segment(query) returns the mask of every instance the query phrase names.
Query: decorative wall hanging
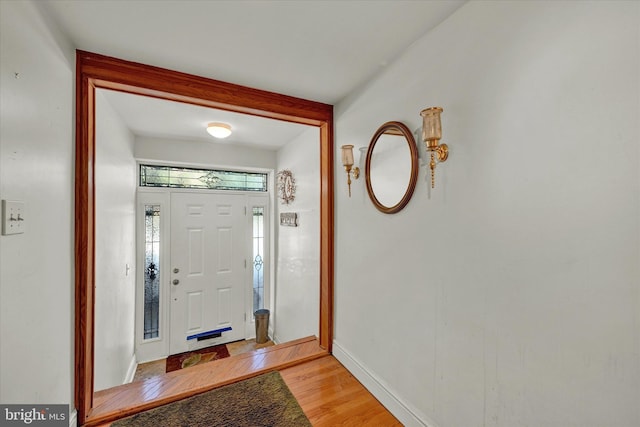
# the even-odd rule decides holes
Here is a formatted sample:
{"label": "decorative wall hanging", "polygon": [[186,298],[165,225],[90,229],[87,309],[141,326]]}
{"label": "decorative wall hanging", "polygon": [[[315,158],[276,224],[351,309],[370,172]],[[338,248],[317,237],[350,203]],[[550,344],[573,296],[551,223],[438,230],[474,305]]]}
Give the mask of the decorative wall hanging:
{"label": "decorative wall hanging", "polygon": [[292,212],[289,212],[285,213],[280,213],[280,225],[282,226],[286,226],[297,227],[298,225],[298,217],[297,213]]}
{"label": "decorative wall hanging", "polygon": [[288,204],[292,202],[295,198],[295,193],[296,187],[295,180],[290,170],[286,169],[281,171],[277,173],[278,183],[278,190],[280,199],[282,204]]}
{"label": "decorative wall hanging", "polygon": [[370,199],[378,210],[387,214],[393,214],[398,212],[406,206],[412,197],[418,178],[418,152],[415,140],[409,129],[402,122],[392,121],[381,125],[372,138],[367,151],[365,163],[365,181]]}

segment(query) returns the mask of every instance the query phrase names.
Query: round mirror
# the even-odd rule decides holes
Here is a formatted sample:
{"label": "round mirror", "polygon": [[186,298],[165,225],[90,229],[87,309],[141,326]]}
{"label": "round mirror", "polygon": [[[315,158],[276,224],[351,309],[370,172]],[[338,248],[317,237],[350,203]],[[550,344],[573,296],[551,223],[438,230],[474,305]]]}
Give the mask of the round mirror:
{"label": "round mirror", "polygon": [[416,143],[409,129],[400,122],[387,122],[376,131],[369,145],[366,156],[365,177],[368,194],[378,210],[388,214],[395,213],[404,208],[411,198],[418,178],[418,156]]}

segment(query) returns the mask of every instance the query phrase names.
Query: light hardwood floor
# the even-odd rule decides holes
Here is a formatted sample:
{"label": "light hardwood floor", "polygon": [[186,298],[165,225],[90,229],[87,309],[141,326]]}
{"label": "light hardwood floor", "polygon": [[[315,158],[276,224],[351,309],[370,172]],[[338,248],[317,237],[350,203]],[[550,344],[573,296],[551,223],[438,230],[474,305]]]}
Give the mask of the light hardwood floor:
{"label": "light hardwood floor", "polygon": [[124,417],[143,409],[147,409],[268,371],[278,370],[314,426],[402,426],[333,356],[321,350],[314,337],[310,337],[293,342],[266,348],[169,373],[163,376],[110,389],[108,394],[96,394],[95,404],[90,425],[99,426],[109,426],[112,420]]}
{"label": "light hardwood floor", "polygon": [[314,427],[350,426],[371,426],[390,427],[403,425],[339,362],[334,356],[329,355],[315,360],[281,370],[281,375]]}
{"label": "light hardwood floor", "polygon": [[[134,375],[133,382],[145,380],[162,375],[166,374],[166,358],[139,364]],[[275,345],[273,341],[270,340],[265,343],[260,344],[256,343],[255,339],[233,342],[226,345],[229,352],[230,356],[234,356],[256,350]]]}

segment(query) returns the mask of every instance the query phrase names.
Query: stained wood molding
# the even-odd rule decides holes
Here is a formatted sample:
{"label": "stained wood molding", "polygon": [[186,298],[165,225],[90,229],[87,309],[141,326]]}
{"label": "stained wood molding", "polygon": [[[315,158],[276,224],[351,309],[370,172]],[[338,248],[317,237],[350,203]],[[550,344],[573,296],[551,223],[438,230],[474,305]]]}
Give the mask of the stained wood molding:
{"label": "stained wood molding", "polygon": [[201,77],[83,51],[76,52],[76,147],[75,186],[75,399],[79,425],[85,425],[90,416],[93,406],[94,315],[95,209],[95,88],[102,88],[214,108],[315,126],[320,129],[320,296],[319,343],[322,348],[331,353],[333,334],[334,209],[333,156],[333,106],[325,104]]}

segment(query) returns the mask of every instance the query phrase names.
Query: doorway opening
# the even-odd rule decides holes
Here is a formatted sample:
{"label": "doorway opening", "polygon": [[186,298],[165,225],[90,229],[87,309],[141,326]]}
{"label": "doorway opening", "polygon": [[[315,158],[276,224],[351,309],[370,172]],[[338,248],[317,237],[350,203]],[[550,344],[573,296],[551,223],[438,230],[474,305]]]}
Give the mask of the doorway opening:
{"label": "doorway opening", "polygon": [[[270,226],[268,220],[268,195],[257,195],[169,191],[163,192],[142,192],[138,193],[138,223],[144,228],[138,231],[138,249],[136,350],[138,364],[148,362],[176,354],[216,345],[254,338],[255,332],[253,314],[257,309],[266,308],[271,309],[269,293],[271,262],[269,251]],[[168,209],[161,208],[168,203]]]}
{"label": "doorway opening", "polygon": [[273,267],[270,257],[272,243],[271,238],[269,176],[273,171],[251,172],[140,163],[138,167],[138,179],[136,212],[137,236],[135,355],[137,364],[165,358],[170,355],[251,338],[255,335],[253,313],[260,308],[272,309],[269,291]]}
{"label": "doorway opening", "polygon": [[86,52],[77,51],[76,118],[76,207],[75,244],[76,284],[75,349],[75,403],[80,424],[87,424],[93,408],[94,348],[95,226],[95,89],[102,88],[221,109],[315,126],[319,129],[320,171],[320,272],[319,343],[326,351],[331,352],[333,325],[333,123],[332,106],[208,79]]}

